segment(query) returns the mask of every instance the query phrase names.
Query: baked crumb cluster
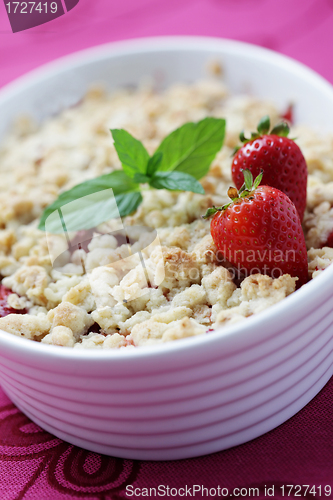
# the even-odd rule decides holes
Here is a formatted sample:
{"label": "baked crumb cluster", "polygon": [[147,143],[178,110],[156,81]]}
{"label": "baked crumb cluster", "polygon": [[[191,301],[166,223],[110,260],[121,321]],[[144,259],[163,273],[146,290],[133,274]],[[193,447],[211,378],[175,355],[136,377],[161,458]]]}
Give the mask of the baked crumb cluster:
{"label": "baked crumb cluster", "polygon": [[[25,118],[21,118],[3,143],[0,152],[1,185],[0,200],[0,271],[3,285],[14,292],[8,297],[8,305],[17,310],[27,309],[29,314],[11,314],[0,319],[0,328],[10,333],[47,344],[83,348],[108,349],[152,345],[206,333],[218,327],[242,320],[282,300],[294,291],[296,279],[286,274],[276,279],[259,274],[252,275],[242,281],[235,279],[231,269],[218,255],[210,234],[210,222],[200,218],[209,206],[227,203],[227,190],[231,182],[230,168],[232,151],[237,144],[240,129],[253,130],[263,115],[269,114],[272,124],[279,120],[279,111],[270,103],[243,96],[230,96],[219,78],[190,85],[175,85],[162,93],[154,92],[150,87],[118,91],[108,95],[97,89],[90,91],[81,103],[38,126]],[[185,122],[199,120],[207,116],[226,117],[227,129],[224,146],[213,162],[209,173],[202,181],[206,194],[152,190],[143,191],[144,200],[136,212],[122,221],[125,226],[155,228],[159,244],[147,244],[145,237],[138,237],[128,254],[128,244],[120,242],[114,235],[116,220],[105,223],[97,228],[86,248],[69,252],[65,235],[47,235],[37,229],[40,214],[60,193],[83,181],[121,168],[111,137],[109,128],[123,128],[142,141],[151,155],[166,135]],[[302,127],[293,127],[291,136],[296,137],[306,159],[309,172],[307,209],[303,223],[308,252],[310,277],[315,277],[333,261],[333,248],[323,247],[333,228],[333,136],[322,137]],[[54,266],[50,254],[62,256],[61,265]]]}

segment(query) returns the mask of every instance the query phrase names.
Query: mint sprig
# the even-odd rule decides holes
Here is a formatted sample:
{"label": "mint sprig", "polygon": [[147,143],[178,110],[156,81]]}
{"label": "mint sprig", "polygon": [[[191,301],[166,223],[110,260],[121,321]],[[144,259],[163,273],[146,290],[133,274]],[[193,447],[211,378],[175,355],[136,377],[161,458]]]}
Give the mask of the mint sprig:
{"label": "mint sprig", "polygon": [[172,171],[170,172],[156,172],[151,179],[150,184],[153,187],[157,189],[179,190],[184,191],[189,191],[200,194],[206,194],[201,184],[192,176],[186,173],[178,171]]}
{"label": "mint sprig", "polygon": [[149,188],[187,191],[204,194],[204,190],[199,180],[208,173],[210,165],[216,154],[222,148],[225,132],[225,119],[208,117],[196,123],[189,122],[174,131],[164,139],[151,157],[142,143],[128,132],[122,129],[115,129],[111,130],[115,148],[122,165],[122,169],[84,182],[75,186],[69,190],[60,194],[57,200],[45,209],[39,223],[38,229],[52,233],[61,233],[65,231],[75,231],[92,228],[112,218],[123,217],[134,212],[142,202],[142,184]]}
{"label": "mint sprig", "polygon": [[147,165],[146,172],[147,176],[153,176],[156,171],[158,170],[161,163],[163,157],[163,153],[160,151],[158,151],[153,154],[153,156],[149,158]]}
{"label": "mint sprig", "polygon": [[[142,200],[142,196],[140,192],[140,186],[127,176],[121,169],[84,182],[75,186],[69,190],[61,193],[57,199],[45,209],[39,223],[39,229],[53,233],[60,233],[64,232],[63,225],[59,219],[59,210],[65,210],[66,213],[64,217],[67,231],[76,231],[84,229],[89,229],[98,225],[102,222],[119,216],[118,211],[124,216],[130,214],[138,207]],[[110,192],[105,191],[111,188],[114,194],[110,198]],[[92,195],[100,193],[95,199]]]}
{"label": "mint sprig", "polygon": [[180,127],[164,138],[156,152],[162,152],[163,156],[159,168],[162,171],[167,171],[176,170],[190,174],[198,180],[205,176],[208,172],[209,168],[217,153],[222,148],[225,131],[225,120],[211,117],[208,117],[196,123],[189,122]]}
{"label": "mint sprig", "polygon": [[114,142],[114,146],[117,152],[119,158],[122,164],[122,167],[125,174],[132,178],[133,178],[136,173],[146,174],[147,164],[150,157],[142,142],[134,138],[130,133],[123,129],[112,129],[111,131]]}

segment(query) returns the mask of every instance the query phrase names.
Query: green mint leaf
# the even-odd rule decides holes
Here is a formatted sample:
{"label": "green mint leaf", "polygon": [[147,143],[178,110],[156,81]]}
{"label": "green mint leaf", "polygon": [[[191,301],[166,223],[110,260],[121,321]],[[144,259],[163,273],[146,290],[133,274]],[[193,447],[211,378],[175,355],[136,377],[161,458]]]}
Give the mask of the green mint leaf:
{"label": "green mint leaf", "polygon": [[243,169],[242,172],[244,176],[244,180],[245,186],[247,191],[251,191],[252,189],[253,182],[253,178],[252,174],[249,169]]}
{"label": "green mint leaf", "polygon": [[134,212],[142,202],[143,200],[142,194],[139,192],[131,192],[115,196],[116,201],[118,210],[121,217],[124,217]]}
{"label": "green mint leaf", "polygon": [[93,228],[113,218],[117,218],[128,215],[134,211],[138,207],[142,200],[142,196],[140,192],[136,192],[126,193],[114,196],[111,189],[106,189],[75,200],[63,206],[52,213],[45,221],[45,230],[49,233],[64,233],[71,232]]}
{"label": "green mint leaf", "polygon": [[149,159],[147,166],[147,170],[146,172],[147,176],[152,177],[157,170],[158,170],[162,160],[163,154],[162,152],[155,152],[153,156]]}
{"label": "green mint leaf", "polygon": [[116,150],[123,167],[124,172],[130,177],[133,178],[136,172],[144,174],[146,173],[147,164],[149,160],[149,155],[143,144],[126,131],[122,129],[112,129],[111,131],[114,142],[114,146]]}
{"label": "green mint leaf", "polygon": [[[65,214],[64,217],[67,231],[74,231],[91,228],[105,221],[115,217],[128,215],[119,211],[119,216],[114,200],[118,201],[116,197],[134,193],[141,196],[139,192],[139,186],[122,171],[114,171],[114,172],[89,180],[75,186],[71,189],[60,194],[57,200],[56,200],[44,210],[38,227],[40,230],[57,233],[63,232],[60,218],[60,212]],[[113,195],[108,191],[111,187]],[[103,203],[107,204],[104,210]],[[75,217],[78,218],[76,224]],[[67,219],[69,216],[70,224]]]}
{"label": "green mint leaf", "polygon": [[277,135],[281,137],[287,137],[290,131],[289,125],[285,122],[282,122],[280,123],[274,127],[270,133],[273,135]]}
{"label": "green mint leaf", "polygon": [[221,148],[223,143],[225,132],[225,120],[223,119],[208,117],[196,123],[191,122],[187,123],[174,131],[163,140],[155,153],[159,152],[163,152],[163,157],[159,166],[158,171],[180,171],[191,175],[197,179],[200,179],[207,174],[210,166],[217,153]]}
{"label": "green mint leaf", "polygon": [[136,173],[133,178],[134,182],[139,183],[149,183],[150,181],[150,177],[147,176],[147,175],[139,173]]}
{"label": "green mint leaf", "polygon": [[258,125],[257,130],[260,135],[264,135],[268,133],[270,128],[270,119],[268,115],[265,115],[260,121]]}
{"label": "green mint leaf", "polygon": [[201,194],[206,194],[201,184],[192,176],[186,173],[177,171],[173,171],[171,172],[157,172],[153,177],[150,182],[151,186],[157,189],[161,189],[178,190],[189,191]]}

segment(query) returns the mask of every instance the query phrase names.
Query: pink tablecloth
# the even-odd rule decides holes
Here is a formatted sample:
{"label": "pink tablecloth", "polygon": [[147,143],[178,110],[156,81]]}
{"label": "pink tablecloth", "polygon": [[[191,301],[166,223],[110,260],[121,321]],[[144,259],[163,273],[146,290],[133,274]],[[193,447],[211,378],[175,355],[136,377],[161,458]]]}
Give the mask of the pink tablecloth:
{"label": "pink tablecloth", "polygon": [[[158,463],[115,459],[87,452],[64,443],[38,428],[14,407],[0,389],[0,500],[46,500],[75,498],[102,499],[140,498],[129,494],[135,490],[129,488],[126,496],[126,484],[138,488],[168,487],[179,488],[196,485],[208,488],[228,488],[228,495],[235,488],[259,488],[259,498],[269,498],[270,489],[265,496],[265,487],[275,487],[273,498],[288,496],[289,489],[283,485],[307,484],[316,488],[300,495],[304,498],[333,498],[323,486],[333,486],[333,433],[332,420],[333,380],[309,405],[289,421],[277,429],[254,441],[227,451],[200,458],[178,462]],[[156,35],[177,34],[207,35],[238,39],[274,49],[302,61],[333,82],[333,67],[331,63],[333,42],[333,0],[162,0],[81,0],[73,10],[49,23],[23,32],[12,34],[5,9],[5,2],[0,1],[0,86],[40,64],[82,48],[119,39]],[[194,498],[208,498],[204,489],[203,494],[198,492]],[[292,488],[289,498],[296,498],[297,488]],[[184,491],[180,489],[173,498],[179,498]],[[242,498],[250,498],[251,493],[246,493]]]}
{"label": "pink tablecloth", "polygon": [[[143,488],[158,488],[160,484],[163,492],[167,487],[179,489],[197,485],[218,490],[218,486],[232,498],[234,488],[248,492],[241,498],[253,498],[248,488],[258,488],[256,498],[269,498],[264,489],[274,487],[274,494],[271,498],[280,499],[288,496],[288,485],[294,485],[288,498],[333,498],[333,494],[325,495],[333,485],[333,435],[332,416],[333,378],[315,399],[289,421],[263,436],[243,445],[215,454],[188,460],[168,462],[152,462],[117,459],[95,454],[67,444],[40,429],[19,411],[0,390],[0,500],[66,500],[74,498],[109,500],[144,497],[126,495],[126,487],[128,492],[144,493]],[[310,485],[313,493],[294,495],[300,491],[296,485]],[[215,498],[207,495],[205,491],[196,493],[195,498]],[[181,498],[183,489],[174,498]]]}
{"label": "pink tablecloth", "polygon": [[264,46],[281,52],[295,58],[308,65],[333,82],[333,67],[331,63],[333,42],[333,0],[120,0],[81,0],[73,10],[51,22],[23,32],[12,34],[5,7],[10,0],[0,1],[0,86],[10,81],[21,74],[45,62],[80,49],[114,40],[137,37],[157,35],[180,34],[214,36],[236,39]]}

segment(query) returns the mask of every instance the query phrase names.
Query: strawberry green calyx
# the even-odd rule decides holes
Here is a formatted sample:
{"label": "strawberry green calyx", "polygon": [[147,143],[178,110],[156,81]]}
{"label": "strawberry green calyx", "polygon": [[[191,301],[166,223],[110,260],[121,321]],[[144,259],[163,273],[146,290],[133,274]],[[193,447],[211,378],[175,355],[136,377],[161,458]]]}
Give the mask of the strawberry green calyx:
{"label": "strawberry green calyx", "polygon": [[249,169],[245,169],[241,172],[243,172],[244,178],[244,183],[242,187],[241,187],[239,191],[240,197],[242,197],[246,196],[256,189],[260,184],[263,176],[263,170],[261,169],[260,173],[253,182],[253,176],[250,170]]}
{"label": "strawberry green calyx", "polygon": [[270,119],[268,115],[265,115],[260,121],[257,127],[257,132],[259,133],[254,135],[264,135],[268,133],[270,128]]}
{"label": "strawberry green calyx", "polygon": [[276,135],[282,137],[288,137],[290,130],[290,128],[287,122],[282,122],[278,124],[271,130],[270,135]]}
{"label": "strawberry green calyx", "polygon": [[225,205],[220,207],[210,207],[202,217],[205,219],[209,218],[217,212],[226,210],[231,204],[240,200],[241,199],[251,195],[257,188],[259,186],[263,176],[263,169],[253,182],[253,175],[248,168],[243,170],[244,179],[244,183],[238,191],[236,187],[229,187],[227,194],[231,201]]}
{"label": "strawberry green calyx", "polygon": [[225,209],[225,207],[216,207],[215,206],[208,208],[205,214],[205,215],[202,216],[202,218],[207,219],[214,215],[219,211],[221,211]]}
{"label": "strawberry green calyx", "polygon": [[[264,135],[274,135],[282,137],[287,137],[290,131],[290,127],[286,121],[282,121],[270,130],[271,127],[269,115],[265,115],[260,121],[257,127],[257,132],[251,132],[251,137],[249,138],[245,137],[244,131],[240,132],[239,138],[243,145],[256,139]],[[233,155],[235,155],[237,151],[242,147],[240,145],[233,150]]]}

